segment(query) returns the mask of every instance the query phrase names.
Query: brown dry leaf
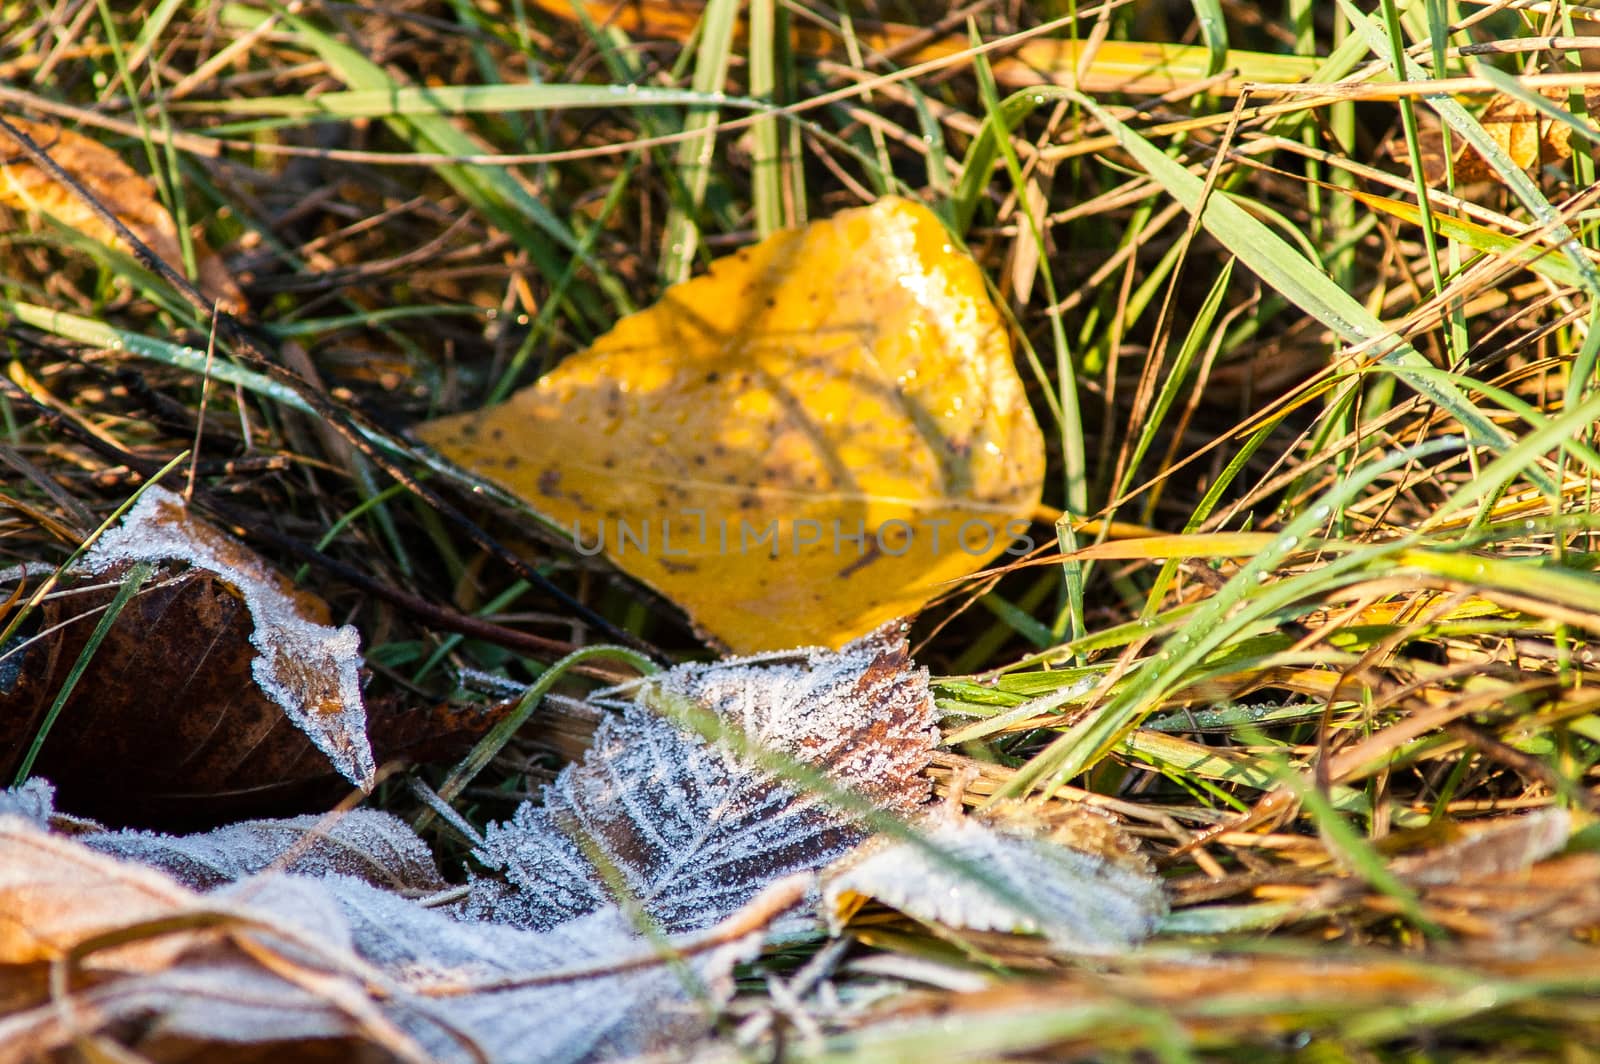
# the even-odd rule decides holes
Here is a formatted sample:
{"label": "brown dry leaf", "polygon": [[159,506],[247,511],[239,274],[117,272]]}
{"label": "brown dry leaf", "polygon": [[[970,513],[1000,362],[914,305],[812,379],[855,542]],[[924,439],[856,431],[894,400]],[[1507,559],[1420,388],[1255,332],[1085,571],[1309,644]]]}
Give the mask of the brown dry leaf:
{"label": "brown dry leaf", "polygon": [[[186,271],[175,222],[149,181],[125,163],[115,152],[79,133],[7,115],[6,120],[46,151],[55,162],[101,202],[162,260],[182,275]],[[0,130],[0,204],[25,211],[46,214],[71,229],[106,244],[123,246],[113,232],[74,192],[32,163],[13,139]],[[228,312],[238,314],[247,310],[247,301],[220,258],[196,236],[194,248],[201,292]]]}
{"label": "brown dry leaf", "polygon": [[8,687],[0,687],[0,771],[13,772],[116,589],[115,579],[133,562],[167,563],[163,569],[190,568],[153,582],[131,600],[93,656],[42,747],[35,771],[55,781],[71,810],[116,822],[194,826],[244,815],[325,804],[332,771],[363,788],[371,786],[375,769],[359,681],[359,636],[353,627],[332,628],[325,604],[295,588],[248,549],[190,515],[178,496],[152,486],[119,527],[108,532],[86,556],[77,575],[112,577],[77,593],[50,599],[41,608],[39,629]]}
{"label": "brown dry leaf", "polygon": [[[1502,95],[1496,97],[1485,109],[1479,120],[1495,143],[1506,152],[1516,166],[1523,169],[1563,161],[1571,155],[1571,126],[1546,117],[1530,104],[1515,97]],[[1456,180],[1462,183],[1496,178],[1496,172],[1476,150],[1463,144],[1456,153],[1454,168]],[[1600,114],[1600,87],[1585,89],[1585,106],[1590,115]],[[1567,92],[1562,87],[1542,89],[1542,96],[1564,109],[1568,104]]]}
{"label": "brown dry leaf", "polygon": [[892,196],[799,230],[788,230],[712,264],[709,274],[670,288],[653,308],[621,320],[611,332],[499,407],[427,423],[419,434],[449,457],[514,491],[594,553],[598,539],[617,566],[679,603],[702,630],[740,653],[821,643],[832,648],[921,608],[950,581],[967,575],[999,555],[1024,530],[1039,500],[1044,467],[1043,440],[1013,365],[1006,331],[975,264],[950,238],[931,211]]}

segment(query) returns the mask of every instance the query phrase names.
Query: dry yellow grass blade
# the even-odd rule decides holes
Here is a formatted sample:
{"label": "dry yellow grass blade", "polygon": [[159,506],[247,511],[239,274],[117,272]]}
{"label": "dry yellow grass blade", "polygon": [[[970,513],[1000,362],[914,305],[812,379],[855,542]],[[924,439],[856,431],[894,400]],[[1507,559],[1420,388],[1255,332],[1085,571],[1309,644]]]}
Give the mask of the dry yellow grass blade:
{"label": "dry yellow grass blade", "polygon": [[893,197],[771,238],[712,264],[709,274],[670,288],[653,308],[624,319],[596,344],[499,407],[425,424],[419,434],[444,454],[515,492],[571,534],[581,551],[604,551],[619,567],[678,602],[705,632],[741,653],[819,643],[835,647],[924,606],[946,582],[974,572],[1026,531],[1041,494],[1044,443],[1012,362],[1007,334],[976,267],[928,209]]}
{"label": "dry yellow grass blade", "polygon": [[[186,272],[176,224],[149,181],[125,163],[116,152],[78,133],[8,115],[6,120],[48,153],[53,161],[97,199],[160,258],[180,274]],[[66,227],[107,245],[123,246],[109,226],[70,189],[34,164],[10,136],[0,131],[0,204],[32,213],[48,215]],[[236,314],[246,309],[246,300],[219,257],[197,238],[195,245],[199,286],[205,295],[220,302],[223,309]]]}

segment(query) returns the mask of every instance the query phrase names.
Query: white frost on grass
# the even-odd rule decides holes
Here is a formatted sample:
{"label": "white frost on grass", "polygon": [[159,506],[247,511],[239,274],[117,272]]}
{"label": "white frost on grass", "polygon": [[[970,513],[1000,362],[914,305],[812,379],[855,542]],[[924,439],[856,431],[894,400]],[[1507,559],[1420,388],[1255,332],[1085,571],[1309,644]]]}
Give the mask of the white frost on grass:
{"label": "white frost on grass", "polygon": [[151,485],[118,526],[106,532],[81,561],[83,570],[100,574],[123,564],[181,562],[216,574],[240,593],[255,623],[249,640],[257,651],[251,673],[258,686],[322,751],[341,775],[366,791],[374,784],[375,764],[366,732],[366,713],[359,686],[360,651],[358,631],[352,626],[331,627],[306,617],[307,601],[297,598],[292,585],[241,544],[191,516],[180,495]]}

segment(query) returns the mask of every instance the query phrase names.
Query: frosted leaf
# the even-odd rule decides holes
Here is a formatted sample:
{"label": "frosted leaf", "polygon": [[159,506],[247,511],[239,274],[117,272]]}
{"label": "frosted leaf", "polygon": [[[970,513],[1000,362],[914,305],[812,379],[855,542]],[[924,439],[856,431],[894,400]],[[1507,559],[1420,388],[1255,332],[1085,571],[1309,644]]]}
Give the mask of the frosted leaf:
{"label": "frosted leaf", "polygon": [[[0,1060],[43,1060],[54,1050],[81,1044],[84,1035],[102,1028],[118,1029],[157,1059],[172,1059],[156,1049],[165,1038],[191,1043],[184,1057],[192,1059],[194,1039],[273,1043],[344,1035],[379,1045],[408,1060],[426,1059],[396,1027],[384,1022],[362,979],[370,970],[349,949],[350,937],[338,906],[315,881],[280,876],[208,897],[182,887],[163,873],[94,852],[76,841],[51,836],[24,819],[0,816],[0,966],[57,961],[88,940],[115,932],[130,932],[123,943],[86,952],[79,963],[89,979],[77,978],[70,1009],[44,992],[31,995],[27,980],[10,983],[5,1015],[0,1017]],[[246,936],[261,942],[276,961],[264,967],[239,941]],[[154,921],[169,922],[166,931],[141,926]]]}
{"label": "frosted leaf", "polygon": [[191,887],[205,889],[271,868],[309,875],[347,874],[392,889],[435,891],[445,887],[426,844],[403,821],[382,812],[359,809],[337,815],[244,821],[201,834],[176,836],[140,831],[105,832],[83,838],[86,845],[101,852],[160,868]]}
{"label": "frosted leaf", "polygon": [[[155,870],[119,863],[73,842],[46,833],[39,825],[21,816],[0,816],[0,965],[53,960],[78,941],[131,923],[167,916],[191,903],[198,896]],[[145,970],[161,966],[182,944],[175,935],[99,952],[86,963],[92,968],[115,970]]]}
{"label": "frosted leaf", "polygon": [[870,850],[829,877],[824,887],[824,906],[835,925],[862,898],[873,898],[921,920],[969,930],[1039,933],[1065,952],[1104,954],[1124,950],[1152,934],[1168,909],[1161,882],[1146,869],[1044,840],[994,828],[972,818],[941,815],[919,830],[927,848],[898,840]]}
{"label": "frosted leaf", "polygon": [[190,515],[180,496],[151,485],[118,526],[104,534],[80,563],[87,572],[100,573],[127,563],[177,561],[215,573],[240,593],[255,624],[250,640],[258,653],[251,666],[255,682],[313,742],[341,774],[366,791],[373,785],[375,766],[366,731],[366,714],[359,687],[359,634],[352,626],[333,627],[312,618],[325,610],[238,542]]}
{"label": "frosted leaf", "polygon": [[931,783],[921,775],[939,738],[926,670],[910,665],[903,624],[895,623],[848,644],[839,651],[810,648],[782,654],[730,659],[708,666],[684,664],[646,682],[711,711],[725,728],[759,750],[776,752],[821,769],[886,813],[909,814],[931,797]]}
{"label": "frosted leaf", "polygon": [[[154,1058],[165,1040],[187,1045],[192,1059],[226,1059],[225,1053],[214,1050],[211,1058],[192,1056],[194,1043],[276,1044],[317,1039],[354,1038],[360,1029],[338,1004],[239,959],[223,957],[212,960],[192,959],[178,967],[135,978],[125,978],[74,992],[74,1016],[92,1015],[97,1024],[131,1030],[158,1021],[141,1037],[138,1049]],[[22,1061],[57,1059],[50,1051],[66,1048],[82,1037],[83,1021],[64,1025],[62,1009],[48,1005],[0,1017],[0,1059]],[[285,1052],[281,1059],[294,1059],[292,1052]]]}
{"label": "frosted leaf", "polygon": [[758,766],[727,741],[710,742],[681,730],[651,708],[663,692],[707,709],[749,744],[811,767],[891,813],[905,814],[926,800],[931,785],[921,776],[937,737],[925,670],[910,667],[902,633],[883,630],[836,651],[813,649],[786,655],[677,667],[644,683],[603,693],[594,701],[615,706],[624,692],[636,696],[603,722],[583,763],[566,768],[544,792],[542,806],[523,805],[508,823],[490,825],[478,859],[504,875],[505,885],[479,879],[466,909],[472,915],[544,930],[616,901],[587,854],[594,851],[621,879],[625,895],[668,931],[689,931],[722,921],[779,876],[822,867],[847,852],[867,834],[858,819]]}
{"label": "frosted leaf", "polygon": [[[685,956],[681,964],[668,962],[617,907],[607,906],[549,932],[536,933],[494,924],[454,920],[354,880],[334,879],[323,882],[344,907],[357,952],[409,986],[413,995],[398,999],[386,1010],[394,1022],[441,1060],[469,1059],[450,1031],[466,1032],[491,1060],[533,1064],[559,1064],[633,1056],[683,1042],[708,1030],[714,1010],[730,996],[732,966],[750,955],[754,943],[744,940]],[[529,984],[474,990],[523,980]],[[669,945],[688,946],[682,938]]]}
{"label": "frosted leaf", "polygon": [[[92,851],[77,841],[53,837],[18,817],[0,817],[0,964],[51,961],[88,938],[160,918],[175,924],[166,934],[132,935],[125,945],[93,951],[82,963],[96,978],[75,988],[70,1010],[41,992],[31,1002],[14,996],[0,1020],[0,1059],[38,1059],[98,1030],[114,1034],[151,1058],[209,1059],[225,1053],[207,1043],[274,1045],[329,1038],[376,1047],[401,1060],[562,1064],[632,1056],[681,1044],[707,1031],[716,1010],[732,993],[732,968],[758,947],[765,911],[709,938],[645,939],[622,909],[608,905],[547,934],[459,920],[361,880],[335,874],[315,878],[271,872],[200,895],[159,872]],[[213,919],[184,926],[187,914],[209,914]]]}
{"label": "frosted leaf", "polygon": [[32,777],[20,785],[0,791],[0,816],[10,815],[22,817],[40,826],[47,826],[54,811],[54,788],[41,777]]}

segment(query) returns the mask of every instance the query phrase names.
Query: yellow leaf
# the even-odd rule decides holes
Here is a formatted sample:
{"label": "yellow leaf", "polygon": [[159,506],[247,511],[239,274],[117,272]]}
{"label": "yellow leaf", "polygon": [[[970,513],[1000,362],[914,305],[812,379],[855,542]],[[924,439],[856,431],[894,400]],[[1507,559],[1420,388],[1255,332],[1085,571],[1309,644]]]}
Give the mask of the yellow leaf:
{"label": "yellow leaf", "polygon": [[592,553],[601,542],[613,563],[681,605],[703,631],[739,653],[817,643],[835,647],[924,606],[947,582],[973,572],[1012,544],[1039,502],[1044,467],[1043,440],[1011,360],[1007,335],[978,269],[925,207],[888,197],[799,230],[787,230],[712,264],[708,274],[669,288],[654,307],[624,319],[606,336],[497,408],[428,422],[419,433],[445,455],[520,495]]}
{"label": "yellow leaf", "polygon": [[[130,167],[113,151],[81,134],[7,115],[5,120],[46,151],[54,161],[113,214],[158,257],[182,275],[185,270],[177,226],[149,181]],[[0,130],[0,204],[22,210],[49,215],[67,227],[101,243],[125,247],[110,228],[75,193],[30,161],[19,143]],[[235,313],[243,312],[248,304],[216,253],[196,239],[195,248],[200,289],[209,298],[220,301],[223,309]]]}

